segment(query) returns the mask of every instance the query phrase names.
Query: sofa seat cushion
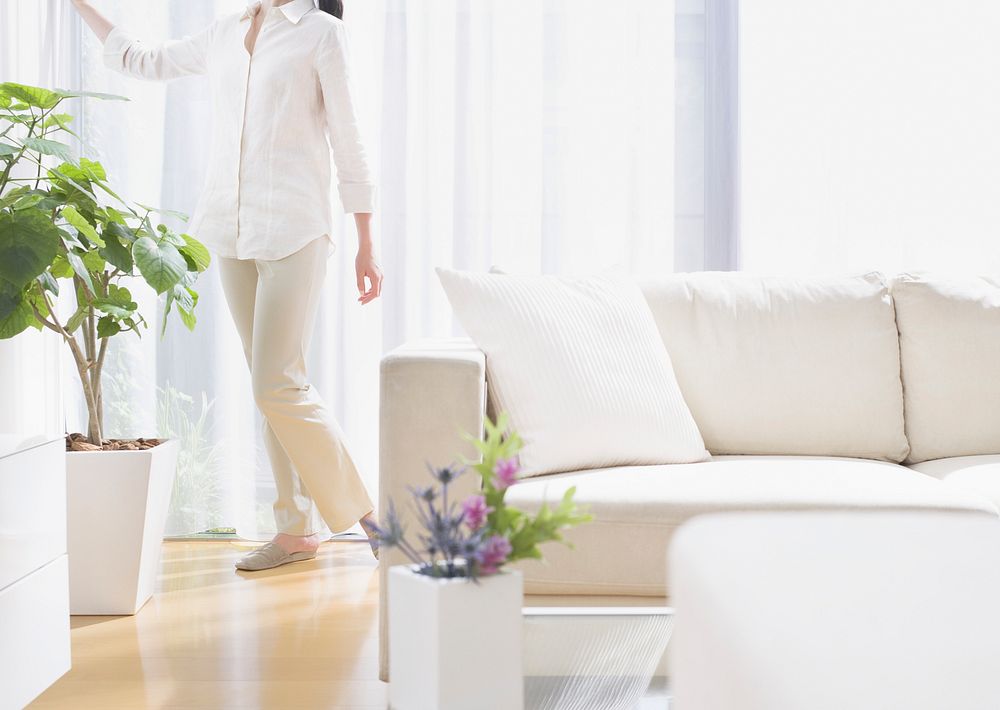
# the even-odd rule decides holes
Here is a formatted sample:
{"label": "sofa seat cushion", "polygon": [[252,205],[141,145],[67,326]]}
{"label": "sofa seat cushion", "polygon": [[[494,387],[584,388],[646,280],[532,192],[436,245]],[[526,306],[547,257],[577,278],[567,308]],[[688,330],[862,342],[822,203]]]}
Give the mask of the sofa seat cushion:
{"label": "sofa seat cushion", "polygon": [[945,482],[947,484],[978,493],[1000,507],[1000,455],[977,455],[937,459],[913,465],[911,468]]}
{"label": "sofa seat cushion", "polygon": [[982,496],[895,464],[859,459],[780,456],[721,456],[702,463],[601,469],[554,475],[522,481],[507,491],[507,502],[527,510],[537,510],[543,501],[557,502],[569,486],[576,486],[576,501],[588,505],[595,520],[571,530],[565,535],[575,549],[551,542],[543,548],[545,562],[525,561],[517,566],[524,572],[527,594],[629,594],[658,596],[666,593],[666,548],[678,526],[699,514],[732,511],[817,510],[941,510],[997,515],[997,508]]}

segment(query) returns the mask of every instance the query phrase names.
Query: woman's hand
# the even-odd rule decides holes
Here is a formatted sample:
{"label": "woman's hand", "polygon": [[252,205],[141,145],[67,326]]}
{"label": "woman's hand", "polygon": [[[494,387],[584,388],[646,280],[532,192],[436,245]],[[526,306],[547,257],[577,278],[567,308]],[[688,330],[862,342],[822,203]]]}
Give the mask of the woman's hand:
{"label": "woman's hand", "polygon": [[356,265],[357,285],[359,293],[359,302],[363,305],[372,301],[380,296],[383,276],[380,264],[375,256],[371,229],[372,213],[354,213],[358,236],[358,253],[356,259]]}
{"label": "woman's hand", "polygon": [[356,266],[357,284],[359,295],[358,301],[363,305],[372,301],[380,296],[383,276],[381,267],[370,246],[362,246],[358,251],[355,264]]}

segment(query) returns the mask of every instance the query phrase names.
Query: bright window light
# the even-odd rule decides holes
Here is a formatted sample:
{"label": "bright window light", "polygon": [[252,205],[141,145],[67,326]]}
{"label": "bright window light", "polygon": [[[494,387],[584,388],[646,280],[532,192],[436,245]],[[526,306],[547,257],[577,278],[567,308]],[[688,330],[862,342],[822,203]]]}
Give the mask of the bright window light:
{"label": "bright window light", "polygon": [[983,273],[1000,270],[1000,26],[1000,3],[966,0],[933,3],[898,0],[771,0],[741,3],[741,195],[743,268],[766,272],[808,271],[817,272],[879,269],[888,272],[928,269]]}

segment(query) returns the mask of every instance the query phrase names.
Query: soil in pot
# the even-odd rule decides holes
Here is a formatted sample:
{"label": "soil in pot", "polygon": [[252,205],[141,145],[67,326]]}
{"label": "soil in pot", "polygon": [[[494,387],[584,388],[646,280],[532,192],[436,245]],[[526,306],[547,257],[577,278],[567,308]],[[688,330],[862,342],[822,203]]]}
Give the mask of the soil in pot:
{"label": "soil in pot", "polygon": [[82,433],[72,433],[66,435],[66,451],[91,451],[144,450],[152,448],[160,444],[163,440],[155,438],[115,439],[105,439],[100,446],[90,443]]}

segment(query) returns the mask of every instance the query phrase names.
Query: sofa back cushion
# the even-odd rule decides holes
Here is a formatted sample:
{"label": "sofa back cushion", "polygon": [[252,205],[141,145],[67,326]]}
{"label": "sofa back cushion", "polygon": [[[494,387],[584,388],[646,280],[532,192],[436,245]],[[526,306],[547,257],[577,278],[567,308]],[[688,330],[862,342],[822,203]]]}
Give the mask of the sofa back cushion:
{"label": "sofa back cushion", "polygon": [[684,463],[704,460],[709,456],[672,371],[670,360],[644,298],[634,281],[602,276],[572,277],[484,274],[438,268],[437,273],[461,325],[486,356],[487,378],[494,409],[509,415],[510,424],[525,442],[520,455],[521,476],[635,464]]}
{"label": "sofa back cushion", "polygon": [[903,274],[895,279],[892,288],[896,305],[905,400],[906,431],[911,445],[910,463],[946,457],[1000,453],[1000,279],[968,276],[940,276]]}
{"label": "sofa back cushion", "polygon": [[665,276],[643,282],[642,287],[672,361],[677,379],[711,454],[788,454],[856,457],[902,462],[909,452],[904,430],[898,342],[893,305],[885,278],[877,272],[853,277],[763,277],[740,273],[699,273]]}

